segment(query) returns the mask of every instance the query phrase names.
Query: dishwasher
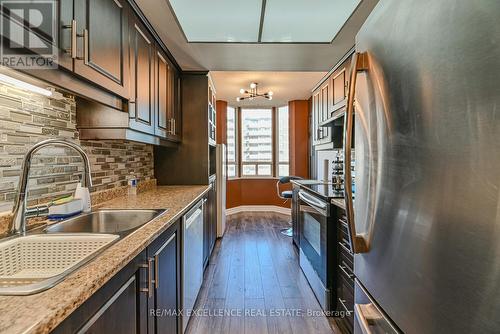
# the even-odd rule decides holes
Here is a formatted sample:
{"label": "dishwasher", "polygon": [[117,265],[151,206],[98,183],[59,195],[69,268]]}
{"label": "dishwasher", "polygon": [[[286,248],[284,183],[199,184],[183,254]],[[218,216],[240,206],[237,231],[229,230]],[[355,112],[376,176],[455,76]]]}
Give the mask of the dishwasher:
{"label": "dishwasher", "polygon": [[184,215],[182,220],[183,232],[183,276],[182,280],[183,292],[183,333],[185,331],[191,315],[200,289],[202,284],[203,276],[203,236],[204,204],[206,200],[204,199],[192,208],[189,212]]}

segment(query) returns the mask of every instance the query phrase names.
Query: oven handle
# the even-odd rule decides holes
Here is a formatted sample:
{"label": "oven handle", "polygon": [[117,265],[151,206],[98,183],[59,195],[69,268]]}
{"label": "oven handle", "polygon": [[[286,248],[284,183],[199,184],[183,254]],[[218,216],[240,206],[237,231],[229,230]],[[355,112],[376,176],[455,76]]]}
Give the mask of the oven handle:
{"label": "oven handle", "polygon": [[317,198],[303,191],[299,191],[298,195],[300,199],[304,201],[305,203],[314,208],[325,216],[327,216],[328,215],[326,211],[328,208],[328,203],[322,201],[317,199]]}

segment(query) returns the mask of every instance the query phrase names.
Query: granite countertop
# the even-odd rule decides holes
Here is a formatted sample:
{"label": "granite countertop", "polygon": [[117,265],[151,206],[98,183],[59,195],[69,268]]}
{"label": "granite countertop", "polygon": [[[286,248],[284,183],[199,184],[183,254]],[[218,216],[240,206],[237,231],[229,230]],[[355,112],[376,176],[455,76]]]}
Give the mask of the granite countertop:
{"label": "granite countertop", "polygon": [[82,304],[111,278],[179,218],[209,190],[209,185],[205,186],[159,186],[136,195],[118,197],[95,206],[94,209],[100,208],[117,209],[169,209],[166,213],[156,218],[114,244],[90,262],[71,274],[51,289],[29,296],[0,296],[0,333],[48,333],[53,329]]}

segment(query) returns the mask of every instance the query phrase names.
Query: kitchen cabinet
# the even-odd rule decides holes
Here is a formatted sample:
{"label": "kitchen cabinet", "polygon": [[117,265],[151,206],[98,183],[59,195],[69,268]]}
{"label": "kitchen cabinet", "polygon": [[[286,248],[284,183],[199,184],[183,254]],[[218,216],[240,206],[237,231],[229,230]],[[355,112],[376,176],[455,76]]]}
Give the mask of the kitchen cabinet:
{"label": "kitchen cabinet", "polygon": [[216,178],[214,174],[210,179],[210,183],[211,187],[207,195],[207,199],[205,207],[204,232],[204,268],[208,263],[209,259],[215,245],[217,234],[217,202],[216,204],[217,199]]}
{"label": "kitchen cabinet", "polygon": [[328,78],[313,94],[312,112],[313,114],[313,134],[314,136],[313,141],[313,145],[318,149],[327,149],[332,148],[330,144],[332,143],[331,128],[322,126],[324,122],[328,119],[329,115],[330,87],[330,81]]}
{"label": "kitchen cabinet", "polygon": [[154,92],[155,84],[154,72],[155,52],[155,46],[153,42],[153,38],[139,19],[135,18],[131,18],[130,31],[130,80],[130,91],[129,108],[130,128],[150,134],[155,134],[155,96]]}
{"label": "kitchen cabinet", "polygon": [[336,148],[341,148],[343,143],[343,115],[345,112],[348,90],[348,76],[350,64],[350,58],[355,49],[353,49],[343,57],[320,83],[313,89],[311,106],[312,120],[311,130],[312,132],[312,145],[315,150],[326,150]]}
{"label": "kitchen cabinet", "polygon": [[353,333],[354,320],[354,316],[353,312],[354,308],[354,257],[349,240],[349,232],[345,210],[338,207],[336,209],[336,214],[338,225],[338,230],[337,261],[338,265],[336,278],[337,286],[336,290],[337,296],[337,306],[336,310],[340,316],[336,318],[338,325],[347,333]]}
{"label": "kitchen cabinet", "polygon": [[209,144],[216,146],[216,94],[214,86],[212,81],[209,76],[208,93],[208,124],[209,128],[208,130],[209,140]]}
{"label": "kitchen cabinet", "polygon": [[[147,249],[148,259],[148,263],[151,267],[150,271],[152,275],[151,280],[151,291],[148,296],[148,333],[178,333],[180,328],[180,317],[176,316],[180,307],[180,231],[180,224],[178,221],[152,243]],[[158,309],[161,313],[155,314]]]}
{"label": "kitchen cabinet", "polygon": [[180,140],[180,100],[179,95],[180,91],[180,78],[178,72],[168,59],[162,50],[157,48],[155,51],[155,80],[156,86],[154,91],[155,95],[155,109],[156,111],[155,134],[163,138],[167,138],[173,140]]}
{"label": "kitchen cabinet", "polygon": [[[181,121],[177,122],[176,117],[176,126],[181,126],[181,130],[176,130],[183,138],[182,145],[177,145],[175,150],[161,147],[154,147],[155,177],[159,185],[185,184],[190,185],[208,185],[210,176],[215,174],[216,159],[214,143],[209,134],[210,123],[208,114],[209,106],[208,88],[210,79],[207,73],[191,72],[183,72],[180,76],[180,84],[177,92],[181,97],[178,103],[182,103],[182,112]],[[193,157],[196,157],[196,163],[193,163]],[[211,100],[216,99],[213,94]],[[163,173],[166,169],[170,173]],[[182,119],[188,121],[182,123]]]}
{"label": "kitchen cabinet", "polygon": [[182,113],[181,108],[181,77],[178,69],[169,58],[166,53],[155,40],[153,36],[137,16],[131,14],[129,18],[129,36],[130,73],[129,98],[123,111],[99,105],[86,99],[78,98],[79,113],[77,122],[81,139],[92,140],[113,139],[137,141],[155,145],[171,146],[181,140]]}
{"label": "kitchen cabinet", "polygon": [[77,332],[100,333],[180,333],[180,319],[177,315],[180,305],[180,293],[181,289],[180,276],[180,225],[178,220],[158,237],[143,251],[137,256],[56,328],[53,333],[73,333]]}
{"label": "kitchen cabinet", "polygon": [[73,52],[72,47],[77,45],[72,43],[73,33],[72,29],[76,28],[76,20],[73,24],[74,17],[73,15],[74,5],[73,0],[61,0],[56,2],[59,15],[58,38],[59,39],[57,44],[58,48],[58,66],[73,72],[73,59],[72,54],[76,55],[76,48]]}
{"label": "kitchen cabinet", "polygon": [[147,287],[145,283],[147,276],[147,268],[145,268],[146,258],[146,251],[143,251],[113,277],[73,313],[54,329],[53,333],[73,333],[77,332],[98,333],[147,333]]}
{"label": "kitchen cabinet", "polygon": [[74,12],[76,23],[76,32],[72,32],[77,41],[77,48],[74,60],[74,73],[124,98],[128,98],[129,92],[129,79],[128,32],[129,7],[125,0],[83,0],[74,2]]}

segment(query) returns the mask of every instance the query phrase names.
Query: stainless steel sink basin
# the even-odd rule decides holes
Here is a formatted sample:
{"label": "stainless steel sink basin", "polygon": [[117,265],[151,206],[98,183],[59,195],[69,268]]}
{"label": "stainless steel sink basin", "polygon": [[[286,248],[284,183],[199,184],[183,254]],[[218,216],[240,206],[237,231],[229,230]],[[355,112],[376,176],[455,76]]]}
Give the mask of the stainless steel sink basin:
{"label": "stainless steel sink basin", "polygon": [[104,209],[80,215],[52,225],[45,229],[46,233],[51,233],[55,232],[60,233],[99,233],[128,234],[166,211],[164,210],[133,210],[129,209],[121,210],[110,210]]}
{"label": "stainless steel sink basin", "polygon": [[0,241],[0,295],[26,295],[36,293],[52,287],[72,272],[102,252],[104,249],[141,226],[162,214],[165,210],[126,210],[98,210],[87,214],[83,214],[49,226],[43,230],[36,229],[23,236],[13,236]]}

